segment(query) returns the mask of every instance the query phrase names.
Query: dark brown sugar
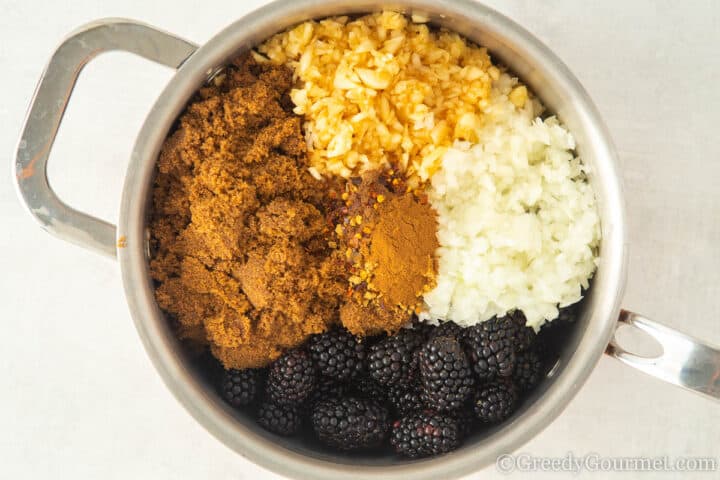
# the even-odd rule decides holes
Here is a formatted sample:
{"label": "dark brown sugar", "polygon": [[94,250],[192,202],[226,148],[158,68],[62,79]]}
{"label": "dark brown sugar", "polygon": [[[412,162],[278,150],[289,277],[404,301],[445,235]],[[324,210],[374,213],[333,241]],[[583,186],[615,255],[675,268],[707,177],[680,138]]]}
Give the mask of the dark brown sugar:
{"label": "dark brown sugar", "polygon": [[180,338],[209,346],[227,369],[263,366],[279,356],[283,350],[301,344],[310,334],[322,332],[338,319],[338,308],[347,286],[346,275],[334,249],[327,246],[332,231],[325,220],[326,186],[307,172],[306,147],[299,118],[292,114],[288,95],[293,76],[287,67],[256,63],[249,55],[239,58],[196,96],[179,119],[177,130],[166,140],[159,159],[153,199],[154,211],[151,226],[151,276],[157,281],[156,298],[160,306],[173,317]]}

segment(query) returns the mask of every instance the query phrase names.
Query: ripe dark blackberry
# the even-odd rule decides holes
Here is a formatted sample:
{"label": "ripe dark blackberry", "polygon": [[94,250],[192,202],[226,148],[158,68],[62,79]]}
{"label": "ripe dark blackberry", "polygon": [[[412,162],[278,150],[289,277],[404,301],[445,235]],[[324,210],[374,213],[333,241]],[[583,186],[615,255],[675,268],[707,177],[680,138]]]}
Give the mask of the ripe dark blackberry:
{"label": "ripe dark blackberry", "polygon": [[298,411],[303,415],[310,415],[315,405],[321,401],[331,398],[339,398],[345,395],[348,386],[332,378],[321,376],[316,379],[316,380],[314,389],[302,404]]}
{"label": "ripe dark blackberry", "polygon": [[505,420],[514,412],[518,398],[517,391],[513,384],[503,381],[496,381],[484,385],[478,392],[474,400],[474,404],[473,408],[478,419],[486,423],[497,423]]}
{"label": "ripe dark blackberry", "polygon": [[534,329],[526,325],[526,317],[521,311],[517,310],[516,311],[508,315],[512,324],[514,325],[515,329],[512,337],[514,340],[514,345],[515,353],[523,352],[532,347],[536,339],[536,335]]}
{"label": "ripe dark blackberry", "polygon": [[387,402],[387,388],[382,386],[373,379],[366,376],[360,376],[347,385],[347,389],[353,396],[374,401],[380,404]]}
{"label": "ripe dark blackberry", "polygon": [[542,361],[537,353],[533,350],[528,350],[519,354],[516,358],[513,375],[513,379],[520,391],[525,392],[532,390],[540,381],[542,374],[543,366]]}
{"label": "ripe dark blackberry", "polygon": [[474,382],[471,368],[459,342],[455,338],[446,336],[439,336],[432,339],[419,351],[418,355],[423,392],[423,398],[428,407],[445,412],[456,410],[462,406],[471,393]]}
{"label": "ripe dark blackberry", "polygon": [[312,359],[322,375],[340,380],[346,380],[361,372],[366,355],[365,345],[357,341],[356,337],[343,328],[337,328],[321,334],[312,336],[308,343],[308,349]]}
{"label": "ripe dark blackberry", "polygon": [[301,422],[301,418],[295,407],[289,406],[279,406],[272,403],[265,403],[259,406],[257,420],[258,424],[268,431],[275,433],[279,435],[288,436],[294,435],[299,429]]}
{"label": "ripe dark blackberry", "polygon": [[416,458],[439,455],[455,450],[461,444],[461,436],[457,422],[452,416],[426,411],[409,415],[394,422],[391,435],[391,443],[396,453],[411,458]]}
{"label": "ripe dark blackberry", "polygon": [[316,374],[314,367],[309,355],[304,350],[296,349],[285,353],[272,364],[268,378],[267,389],[268,396],[272,402],[278,405],[298,405],[307,398],[315,386]]}
{"label": "ripe dark blackberry", "polygon": [[469,361],[478,378],[482,381],[489,381],[498,376],[503,377],[511,376],[513,370],[515,357],[514,338],[516,327],[508,317],[493,318],[464,329],[463,341]]}
{"label": "ripe dark blackberry", "polygon": [[382,340],[370,348],[368,356],[368,374],[380,384],[386,386],[398,384],[409,384],[414,380],[417,372],[417,365],[415,352],[422,343],[423,339],[419,332],[411,329],[402,329],[397,334]]}
{"label": "ripe dark blackberry", "polygon": [[347,397],[339,399],[330,399],[317,403],[311,417],[313,427],[320,441],[332,447],[342,450],[354,450],[379,446],[385,438],[388,430],[388,411],[377,403],[370,400],[353,397]]}
{"label": "ripe dark blackberry", "polygon": [[387,394],[388,400],[394,410],[399,416],[406,415],[420,411],[425,408],[421,389],[420,385],[414,383],[410,385],[397,385],[388,387]]}
{"label": "ripe dark blackberry", "polygon": [[220,385],[222,396],[230,405],[237,408],[248,405],[254,401],[257,395],[259,379],[259,371],[256,369],[246,369],[242,370],[230,369],[224,371],[221,376]]}

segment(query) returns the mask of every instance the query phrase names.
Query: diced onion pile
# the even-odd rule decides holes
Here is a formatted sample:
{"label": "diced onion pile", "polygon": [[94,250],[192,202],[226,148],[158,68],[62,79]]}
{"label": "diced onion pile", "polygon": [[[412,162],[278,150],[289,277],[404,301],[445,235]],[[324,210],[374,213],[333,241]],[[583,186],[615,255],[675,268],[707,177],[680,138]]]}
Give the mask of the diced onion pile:
{"label": "diced onion pile", "polygon": [[421,315],[428,320],[452,320],[461,325],[471,325],[518,308],[526,315],[528,325],[538,328],[543,322],[558,317],[558,307],[578,302],[596,268],[600,229],[594,194],[586,179],[584,166],[573,152],[575,145],[571,134],[553,117],[543,120],[538,116],[541,106],[535,101],[526,101],[521,109],[512,102],[516,80],[504,73],[493,87],[490,100],[476,144],[458,142],[442,156],[441,166],[432,179],[428,194],[433,206],[438,211],[439,267],[436,288],[425,295],[426,312]]}

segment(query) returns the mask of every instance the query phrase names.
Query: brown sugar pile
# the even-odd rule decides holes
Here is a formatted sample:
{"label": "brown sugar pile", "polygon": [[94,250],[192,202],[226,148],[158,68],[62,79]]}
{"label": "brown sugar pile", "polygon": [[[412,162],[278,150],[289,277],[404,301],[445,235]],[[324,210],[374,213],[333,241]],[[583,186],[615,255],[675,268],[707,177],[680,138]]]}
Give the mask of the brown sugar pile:
{"label": "brown sugar pile", "polygon": [[339,305],[346,294],[347,281],[342,262],[337,261],[337,251],[327,246],[332,233],[325,219],[325,184],[313,178],[307,171],[306,145],[299,118],[293,115],[288,93],[292,85],[292,73],[287,67],[256,63],[250,56],[242,56],[199,93],[180,118],[177,129],[166,141],[158,162],[158,173],[154,189],[154,213],[151,226],[151,276],[157,281],[156,298],[160,306],[175,319],[179,337],[208,346],[227,369],[266,366],[286,349],[299,345],[311,334],[325,331],[330,323],[337,322]]}
{"label": "brown sugar pile", "polygon": [[340,317],[344,326],[357,335],[372,335],[383,332],[393,333],[408,322],[410,317],[422,304],[421,295],[433,287],[437,267],[434,255],[438,247],[436,215],[423,195],[417,195],[407,190],[403,182],[390,171],[385,173],[371,172],[362,178],[351,179],[343,195],[344,203],[335,230],[338,245],[349,267],[349,299],[341,308]]}

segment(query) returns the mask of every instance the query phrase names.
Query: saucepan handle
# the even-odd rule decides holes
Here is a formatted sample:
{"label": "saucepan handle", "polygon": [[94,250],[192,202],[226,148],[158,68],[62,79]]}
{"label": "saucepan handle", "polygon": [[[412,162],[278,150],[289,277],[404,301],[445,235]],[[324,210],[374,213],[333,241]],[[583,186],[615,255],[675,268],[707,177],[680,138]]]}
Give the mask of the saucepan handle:
{"label": "saucepan handle", "polygon": [[176,69],[198,48],[194,44],[149,26],[125,19],[103,19],[85,25],[68,36],[54,52],[37,86],[26,117],[17,150],[15,165],[16,180],[19,193],[30,212],[45,230],[63,239],[114,258],[116,254],[117,245],[115,225],[73,209],[60,200],[49,185],[47,177],[47,162],[52,146],[79,73],[88,62],[100,53],[115,50],[126,51]]}
{"label": "saucepan handle", "polygon": [[636,355],[620,347],[614,336],[607,348],[606,353],[622,362],[659,379],[704,395],[716,400],[720,400],[720,349],[708,345],[696,339],[657,323],[630,311],[622,310],[619,317],[618,326],[628,325],[640,330],[651,337],[661,345],[663,352],[659,356],[650,358]]}

